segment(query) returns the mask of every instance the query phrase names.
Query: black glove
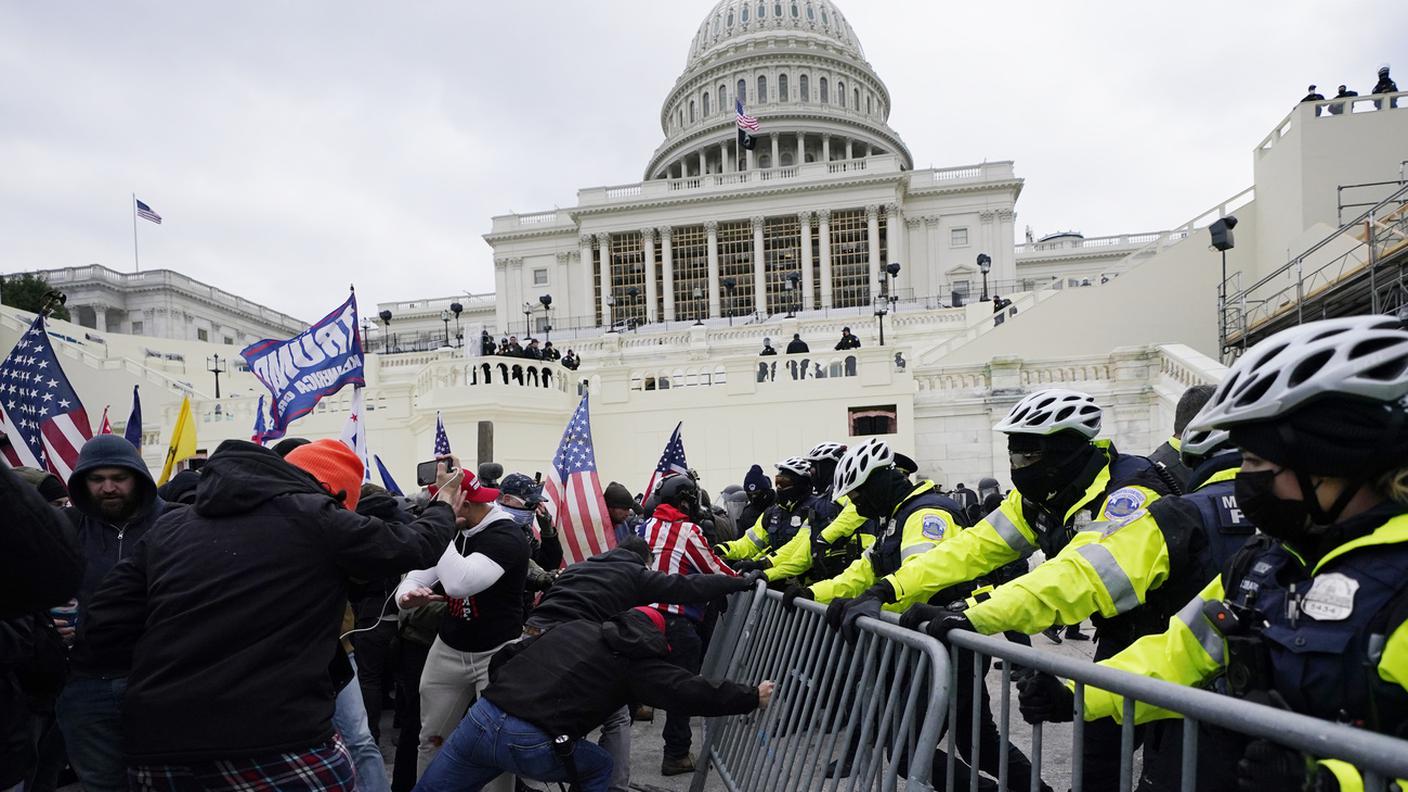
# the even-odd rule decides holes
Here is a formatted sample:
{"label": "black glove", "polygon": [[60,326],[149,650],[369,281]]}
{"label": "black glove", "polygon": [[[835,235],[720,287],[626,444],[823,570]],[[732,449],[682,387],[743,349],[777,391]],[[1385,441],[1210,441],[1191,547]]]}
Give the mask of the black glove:
{"label": "black glove", "polygon": [[852,602],[852,598],[836,598],[831,601],[828,606],[825,615],[825,620],[828,626],[834,630],[838,630],[841,628],[842,616],[846,607]]}
{"label": "black glove", "polygon": [[741,572],[737,578],[745,584],[740,590],[752,589],[759,580],[763,578],[763,572],[760,568]]}
{"label": "black glove", "polygon": [[973,625],[963,611],[952,606],[949,606],[941,609],[931,617],[926,628],[925,632],[945,643],[949,633],[954,630],[976,631]]}
{"label": "black glove", "polygon": [[[1267,789],[1288,790],[1305,790],[1309,771],[1307,760],[1300,752],[1266,740],[1257,739],[1249,743],[1245,749],[1243,757],[1237,764],[1237,787],[1240,792],[1262,792]],[[1328,772],[1320,775],[1331,776]],[[1336,784],[1329,789],[1337,788]]]}
{"label": "black glove", "polygon": [[766,570],[772,565],[765,559],[760,560],[748,560],[736,562],[733,566],[736,572],[743,573]]}
{"label": "black glove", "polygon": [[899,623],[902,628],[918,631],[923,623],[930,621],[937,615],[946,611],[942,607],[922,603],[913,605],[900,616]]}
{"label": "black glove", "polygon": [[863,616],[879,619],[883,604],[881,598],[869,591],[852,600],[845,606],[842,614],[840,630],[843,638],[849,643],[854,644],[859,636],[857,620]]}
{"label": "black glove", "polygon": [[813,562],[814,562],[831,550],[831,544],[824,539],[821,530],[811,535],[810,552]]}
{"label": "black glove", "polygon": [[1019,709],[1024,720],[1030,724],[1046,722],[1071,722],[1074,716],[1074,693],[1055,677],[1045,673],[1032,671],[1019,677],[1016,682],[1019,695]]}
{"label": "black glove", "polygon": [[814,594],[810,588],[801,586],[802,585],[794,583],[789,585],[783,595],[782,602],[784,608],[791,610],[795,608],[795,599],[815,600]]}
{"label": "black glove", "polygon": [[547,540],[552,539],[557,537],[557,530],[553,525],[551,515],[544,512],[537,512],[535,516],[542,539]]}

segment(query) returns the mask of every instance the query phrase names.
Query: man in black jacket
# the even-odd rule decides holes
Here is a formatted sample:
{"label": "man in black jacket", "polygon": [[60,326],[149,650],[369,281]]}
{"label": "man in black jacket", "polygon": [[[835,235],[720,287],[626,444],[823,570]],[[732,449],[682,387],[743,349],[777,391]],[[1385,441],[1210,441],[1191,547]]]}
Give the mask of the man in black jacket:
{"label": "man in black jacket", "polygon": [[165,514],[93,597],[79,639],[98,662],[131,666],[123,709],[123,726],[133,788],[144,790],[219,789],[259,780],[260,788],[338,790],[354,787],[353,767],[332,726],[335,684],[329,668],[339,652],[337,640],[350,577],[372,580],[434,562],[449,542],[460,499],[459,474],[444,478],[436,501],[410,526],[355,514],[363,472],[360,458],[340,441],[320,440],[296,450],[287,463],[270,450],[246,441],[224,441],[204,467],[194,506]]}
{"label": "man in black jacket", "polygon": [[[119,435],[101,435],[85,442],[68,483],[72,507],[68,512],[86,565],[77,596],[76,624],[86,623],[90,599],[120,561],[130,555],[167,507],[157,492],[157,486],[135,446]],[[94,792],[122,792],[127,788],[126,765],[122,750],[122,727],[119,709],[128,670],[126,662],[92,657],[80,639],[71,649],[72,673],[57,703],[56,713],[69,758],[85,789]],[[67,637],[72,635],[72,621],[58,628]]]}
{"label": "man in black jacket", "polygon": [[[617,615],[604,624],[589,620],[572,621],[499,651],[491,667],[491,683],[460,724],[415,789],[419,792],[474,792],[503,772],[541,781],[575,782],[583,792],[606,792],[613,762],[607,752],[581,738],[630,700],[705,716],[740,714],[767,707],[775,685],[765,680],[756,687],[727,681],[715,683],[681,669],[665,659],[669,652],[663,616],[654,608],[642,607]],[[562,754],[553,750],[561,740]]]}
{"label": "man in black jacket", "polygon": [[[584,620],[601,623],[629,608],[656,602],[681,603],[708,601],[730,593],[747,590],[753,586],[758,576],[733,577],[721,575],[675,575],[661,572],[645,567],[652,560],[649,546],[637,535],[631,534],[620,541],[617,547],[568,567],[558,578],[528,619],[525,632],[529,637],[540,635],[556,625],[576,620]],[[602,724],[599,745],[611,755],[613,764],[609,787],[610,792],[625,792],[630,789],[631,715],[628,706],[623,706],[608,716]]]}

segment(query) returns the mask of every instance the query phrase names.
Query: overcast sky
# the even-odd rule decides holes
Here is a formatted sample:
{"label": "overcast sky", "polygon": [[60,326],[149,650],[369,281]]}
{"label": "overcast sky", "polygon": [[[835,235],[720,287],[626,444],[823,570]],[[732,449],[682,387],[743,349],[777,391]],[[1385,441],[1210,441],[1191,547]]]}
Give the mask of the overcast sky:
{"label": "overcast sky", "polygon": [[[308,320],[323,315],[355,281],[365,314],[375,302],[493,289],[490,250],[481,238],[494,214],[573,205],[577,188],[637,181],[660,140],[659,105],[683,68],[688,45],[713,0],[614,0],[610,2],[173,2],[3,3],[0,14],[0,272],[99,263],[124,271],[133,268],[131,192],[164,216],[163,226],[139,225],[142,267],[173,269]],[[1340,81],[1367,93],[1379,64],[1395,63],[1399,82],[1408,87],[1408,2],[1392,0],[1164,3],[1094,3],[841,0],[841,6],[893,100],[890,124],[906,141],[919,168],[1011,159],[1026,184],[1018,205],[1017,232],[1077,229],[1090,236],[1162,229],[1182,223],[1251,184],[1251,151],[1314,82],[1328,95]]]}

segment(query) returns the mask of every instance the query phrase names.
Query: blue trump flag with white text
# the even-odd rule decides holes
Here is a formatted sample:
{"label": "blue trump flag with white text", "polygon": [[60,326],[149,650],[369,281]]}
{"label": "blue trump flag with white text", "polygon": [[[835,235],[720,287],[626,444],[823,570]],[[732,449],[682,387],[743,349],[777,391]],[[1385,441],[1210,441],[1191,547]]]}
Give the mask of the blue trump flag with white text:
{"label": "blue trump flag with white text", "polygon": [[354,293],[339,307],[302,333],[288,340],[265,339],[246,347],[241,353],[251,372],[270,390],[272,397],[270,409],[271,425],[261,439],[265,442],[283,437],[292,421],[312,411],[321,398],[335,393],[347,384],[364,385],[364,360]]}

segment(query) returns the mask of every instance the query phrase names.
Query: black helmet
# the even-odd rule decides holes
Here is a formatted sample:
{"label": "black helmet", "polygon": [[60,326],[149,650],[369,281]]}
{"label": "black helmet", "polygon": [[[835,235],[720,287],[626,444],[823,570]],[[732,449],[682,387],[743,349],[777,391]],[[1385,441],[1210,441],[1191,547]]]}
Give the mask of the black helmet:
{"label": "black helmet", "polygon": [[700,493],[697,485],[691,477],[687,475],[676,474],[663,479],[656,489],[653,499],[658,503],[667,504],[688,515],[694,514],[698,507],[700,499]]}

